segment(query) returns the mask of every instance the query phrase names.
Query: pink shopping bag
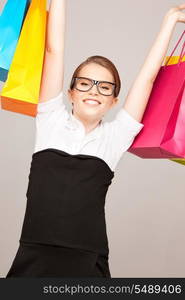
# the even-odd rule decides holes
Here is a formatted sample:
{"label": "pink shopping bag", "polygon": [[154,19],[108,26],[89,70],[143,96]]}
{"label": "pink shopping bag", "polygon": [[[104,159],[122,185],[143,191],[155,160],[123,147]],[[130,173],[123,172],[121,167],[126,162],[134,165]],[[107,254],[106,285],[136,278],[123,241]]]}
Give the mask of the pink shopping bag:
{"label": "pink shopping bag", "polygon": [[[152,91],[150,95],[149,101],[142,120],[144,127],[135,139],[128,151],[143,158],[181,158],[185,157],[185,61],[182,61],[184,54],[185,41],[184,43],[179,58],[179,60],[177,64],[168,65],[168,61],[161,67],[154,83]],[[170,56],[169,59],[170,60],[175,50],[179,44],[185,33],[185,30],[181,36]]]}

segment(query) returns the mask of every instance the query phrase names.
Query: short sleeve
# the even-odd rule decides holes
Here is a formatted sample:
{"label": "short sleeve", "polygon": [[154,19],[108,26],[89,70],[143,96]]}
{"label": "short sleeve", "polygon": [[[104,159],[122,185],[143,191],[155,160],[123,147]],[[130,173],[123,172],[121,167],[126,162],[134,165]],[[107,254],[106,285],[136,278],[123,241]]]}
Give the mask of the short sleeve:
{"label": "short sleeve", "polygon": [[63,91],[61,91],[57,96],[46,101],[47,102],[42,102],[38,103],[37,108],[36,123],[37,127],[40,126],[51,126],[59,120],[65,120],[68,114],[66,107],[63,100]]}
{"label": "short sleeve", "polygon": [[135,119],[123,108],[121,108],[118,112],[114,120],[110,122],[108,122],[108,131],[110,148],[112,149],[112,153],[114,153],[115,159],[121,158],[119,157],[125,152],[126,152],[133,142],[136,136],[142,129],[144,125]]}
{"label": "short sleeve", "polygon": [[139,122],[135,119],[123,108],[121,108],[118,112],[115,118],[115,126],[119,126],[118,127],[117,129],[121,128],[125,129],[125,130],[129,135],[130,133],[131,138],[136,136],[141,130],[144,126],[145,125]]}
{"label": "short sleeve", "polygon": [[44,148],[49,146],[50,145],[52,138],[56,137],[57,130],[63,127],[67,118],[68,118],[68,112],[63,101],[63,92],[61,91],[57,96],[44,102],[38,103],[37,110],[37,114],[35,119],[36,121],[36,126],[35,147],[34,152]]}
{"label": "short sleeve", "polygon": [[48,100],[44,102],[39,102],[37,106],[37,113],[40,114],[38,113],[43,113],[57,110],[58,109],[64,109],[63,96],[63,91],[61,91],[57,96]]}

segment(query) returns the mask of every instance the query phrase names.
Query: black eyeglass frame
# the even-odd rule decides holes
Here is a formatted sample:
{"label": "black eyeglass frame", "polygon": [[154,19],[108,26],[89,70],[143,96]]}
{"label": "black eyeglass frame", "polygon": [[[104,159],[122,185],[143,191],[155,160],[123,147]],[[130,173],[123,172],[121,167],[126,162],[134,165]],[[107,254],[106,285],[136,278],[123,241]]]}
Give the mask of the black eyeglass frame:
{"label": "black eyeglass frame", "polygon": [[[105,96],[112,96],[115,91],[116,85],[117,84],[107,81],[98,81],[90,78],[84,77],[73,77],[72,86],[71,84],[72,88],[74,84],[76,79],[87,79],[91,81],[92,83],[92,85],[88,90],[84,91],[79,89],[75,87],[75,89],[79,90],[80,91],[85,92],[89,91],[95,84],[97,87],[97,89],[99,93]],[[110,95],[106,95],[100,92],[99,89],[99,84],[101,83],[108,83],[113,85],[114,87],[113,91]]]}

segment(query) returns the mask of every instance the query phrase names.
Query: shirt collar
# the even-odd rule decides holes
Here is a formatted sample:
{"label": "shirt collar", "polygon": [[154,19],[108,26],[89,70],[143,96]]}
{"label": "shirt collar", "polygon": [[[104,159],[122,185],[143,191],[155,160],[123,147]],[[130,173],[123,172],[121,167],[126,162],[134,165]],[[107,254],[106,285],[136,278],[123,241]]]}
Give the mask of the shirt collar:
{"label": "shirt collar", "polygon": [[78,119],[72,114],[72,111],[70,111],[68,120],[67,127],[73,130],[77,130],[78,129],[84,131],[84,135],[92,137],[94,137],[98,135],[99,135],[100,132],[102,127],[103,122],[101,119],[98,125],[94,129],[89,132],[90,133],[85,134],[85,128],[82,122]]}

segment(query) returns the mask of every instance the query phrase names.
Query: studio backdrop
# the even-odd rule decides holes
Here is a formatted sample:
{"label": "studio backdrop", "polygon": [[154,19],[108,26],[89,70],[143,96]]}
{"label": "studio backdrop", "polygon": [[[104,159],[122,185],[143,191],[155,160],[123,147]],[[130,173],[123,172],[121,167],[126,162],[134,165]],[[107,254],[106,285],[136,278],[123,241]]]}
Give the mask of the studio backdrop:
{"label": "studio backdrop", "polygon": [[[185,166],[167,159],[143,159],[126,151],[120,160],[115,172],[115,176],[107,194],[105,210],[110,252],[110,269],[112,277],[185,277],[185,240],[184,236],[185,226],[185,194],[184,190]],[[74,69],[84,60],[91,55],[100,55],[105,56],[114,62],[120,74],[122,85],[118,105],[106,116],[105,120],[110,121],[114,119],[116,113],[124,103],[125,98],[132,83],[137,75],[154,40],[160,28],[163,17],[169,8],[175,4],[182,4],[182,0],[142,0],[138,1],[120,0],[67,0],[67,17],[65,47],[64,94],[66,106],[70,111],[71,107],[67,96],[67,92]],[[26,194],[31,158],[33,152],[35,139],[35,117],[4,110],[0,110],[0,278],[5,276],[12,262],[18,247],[19,239],[26,206]],[[183,24],[178,23],[175,29],[169,46],[168,53],[173,49],[174,45],[184,28]],[[0,0],[0,9],[2,10],[6,2],[5,0]],[[1,82],[0,86],[1,90],[5,82]]]}

